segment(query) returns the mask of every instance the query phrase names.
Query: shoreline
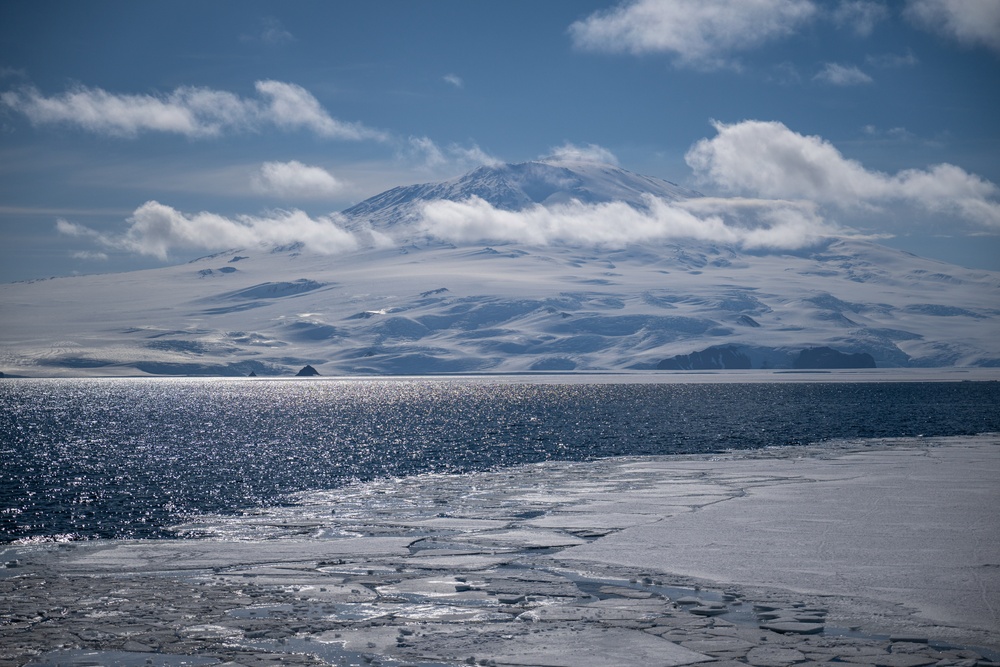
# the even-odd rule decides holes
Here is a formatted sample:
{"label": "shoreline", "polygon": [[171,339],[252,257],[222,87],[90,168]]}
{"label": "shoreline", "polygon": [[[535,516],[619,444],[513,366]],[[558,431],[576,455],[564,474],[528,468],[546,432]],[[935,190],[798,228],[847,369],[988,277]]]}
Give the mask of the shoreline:
{"label": "shoreline", "polygon": [[[1000,467],[1000,435],[990,436],[877,440],[739,452],[531,464],[498,471],[463,475],[426,474],[298,495],[295,505],[191,521],[176,530],[202,539],[85,542],[1,547],[0,595],[11,607],[0,625],[0,665],[82,665],[86,659],[125,664],[177,664],[176,655],[199,656],[211,664],[280,664],[578,665],[581,650],[592,665],[793,664],[834,660],[905,667],[929,664],[988,664],[1000,654],[994,623],[1000,583],[996,480]],[[932,552],[932,557],[902,563],[900,554]],[[951,526],[965,541],[947,533],[949,520],[974,526]],[[878,571],[873,554],[894,559]],[[925,499],[918,511],[906,511],[915,497]],[[873,534],[887,541],[869,544]]]}
{"label": "shoreline", "polygon": [[284,376],[174,375],[85,373],[74,368],[71,372],[37,375],[5,374],[0,380],[126,380],[131,379],[285,381],[330,382],[385,381],[442,381],[453,380],[564,383],[743,383],[800,382],[1000,382],[1000,368],[988,367],[936,367],[930,368],[822,369],[782,369],[667,371],[638,370],[536,371],[493,373],[435,373],[411,375],[340,375],[299,377],[291,375]]}

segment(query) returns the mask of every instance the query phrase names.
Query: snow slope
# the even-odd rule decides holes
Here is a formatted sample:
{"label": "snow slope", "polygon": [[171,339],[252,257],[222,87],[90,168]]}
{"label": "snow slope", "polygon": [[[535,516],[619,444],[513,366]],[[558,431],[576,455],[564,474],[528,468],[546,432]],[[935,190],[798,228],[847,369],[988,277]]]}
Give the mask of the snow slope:
{"label": "snow slope", "polygon": [[1000,366],[1000,273],[969,270],[858,240],[830,240],[796,252],[752,252],[724,244],[690,241],[632,244],[621,249],[474,243],[454,245],[409,232],[419,202],[476,195],[500,208],[515,210],[537,203],[625,201],[640,206],[646,193],[673,200],[698,195],[663,181],[638,176],[615,167],[537,162],[479,169],[451,182],[393,189],[344,212],[355,223],[383,230],[400,229],[397,245],[332,256],[313,253],[301,246],[240,248],[181,265],[141,272],[61,278],[0,286],[0,370],[13,375],[229,374],[290,375],[308,363],[325,375],[655,369],[663,360],[721,345],[735,345],[758,367],[787,367],[802,348],[827,346],[846,353],[869,352],[881,367]]}

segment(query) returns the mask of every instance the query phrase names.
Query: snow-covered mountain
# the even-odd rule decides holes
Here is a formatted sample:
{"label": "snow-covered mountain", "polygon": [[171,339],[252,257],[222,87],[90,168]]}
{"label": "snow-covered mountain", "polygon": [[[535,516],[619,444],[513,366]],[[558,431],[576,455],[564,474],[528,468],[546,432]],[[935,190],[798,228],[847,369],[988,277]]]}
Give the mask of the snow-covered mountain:
{"label": "snow-covered mountain", "polygon": [[609,164],[584,161],[539,160],[522,163],[482,166],[458,178],[443,182],[397,187],[375,196],[342,212],[353,220],[379,229],[392,228],[416,212],[422,203],[437,200],[461,201],[476,196],[501,210],[521,210],[534,204],[551,205],[575,200],[587,204],[621,201],[638,206],[644,205],[643,195],[651,195],[670,202],[699,195],[698,193],[664,180],[639,175]]}
{"label": "snow-covered mountain", "polygon": [[871,359],[881,367],[1000,366],[1000,273],[964,269],[859,240],[828,239],[796,252],[747,251],[729,244],[684,240],[628,244],[616,249],[564,245],[448,243],[412,232],[422,204],[438,199],[463,200],[476,196],[505,211],[566,202],[647,204],[650,196],[671,202],[700,196],[665,181],[639,176],[609,165],[542,161],[480,168],[454,181],[392,189],[343,212],[352,224],[391,233],[398,243],[332,256],[315,253],[303,246],[238,248],[177,266],[139,272],[62,278],[0,286],[0,371],[23,375],[220,374],[290,375],[308,363],[325,375],[704,368],[713,367],[791,368],[807,359]]}

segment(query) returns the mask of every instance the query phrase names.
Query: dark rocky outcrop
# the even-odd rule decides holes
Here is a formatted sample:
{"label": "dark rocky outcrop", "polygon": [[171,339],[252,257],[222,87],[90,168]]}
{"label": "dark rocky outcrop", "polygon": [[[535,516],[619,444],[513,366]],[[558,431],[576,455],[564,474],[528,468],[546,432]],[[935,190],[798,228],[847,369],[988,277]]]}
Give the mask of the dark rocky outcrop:
{"label": "dark rocky outcrop", "polygon": [[793,362],[793,369],[843,369],[876,368],[875,359],[869,353],[844,353],[829,347],[817,347],[802,350]]}
{"label": "dark rocky outcrop", "polygon": [[750,357],[735,346],[725,345],[723,346],[711,347],[701,351],[697,351],[687,355],[680,355],[661,361],[657,366],[657,370],[709,370],[732,369],[748,369],[752,368]]}
{"label": "dark rocky outcrop", "polygon": [[296,373],[296,377],[302,377],[319,376],[320,374],[315,368],[310,365],[306,365],[300,370]]}

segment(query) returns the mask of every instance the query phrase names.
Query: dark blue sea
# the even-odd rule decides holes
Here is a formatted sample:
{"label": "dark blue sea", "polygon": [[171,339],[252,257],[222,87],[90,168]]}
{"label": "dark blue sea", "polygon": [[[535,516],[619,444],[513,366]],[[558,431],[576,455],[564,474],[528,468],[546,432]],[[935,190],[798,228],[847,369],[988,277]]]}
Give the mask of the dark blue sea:
{"label": "dark blue sea", "polygon": [[166,528],[193,517],[285,503],[296,492],[337,488],[353,482],[431,472],[463,473],[547,460],[585,460],[610,456],[675,454],[820,443],[835,439],[909,436],[962,435],[1000,431],[1000,382],[642,384],[574,379],[564,384],[503,379],[268,380],[254,379],[18,379],[0,381],[0,542],[34,539],[144,538],[173,536]]}

